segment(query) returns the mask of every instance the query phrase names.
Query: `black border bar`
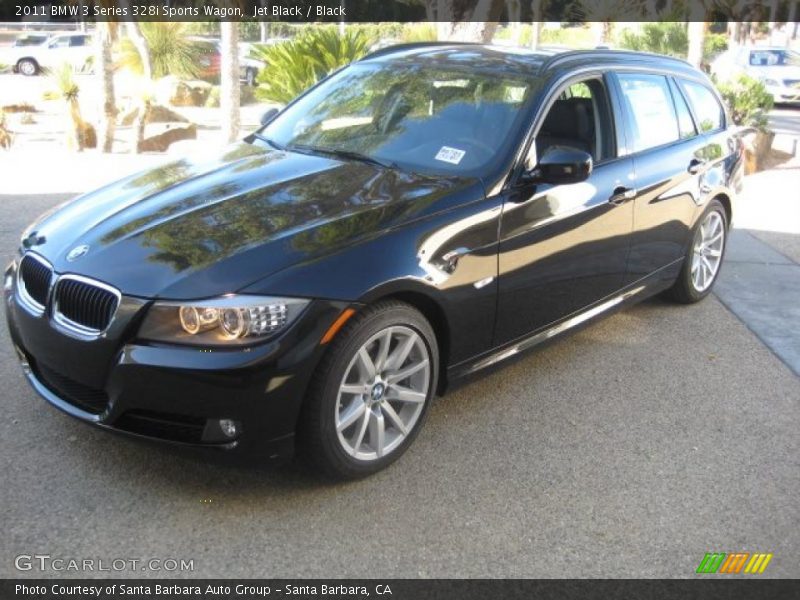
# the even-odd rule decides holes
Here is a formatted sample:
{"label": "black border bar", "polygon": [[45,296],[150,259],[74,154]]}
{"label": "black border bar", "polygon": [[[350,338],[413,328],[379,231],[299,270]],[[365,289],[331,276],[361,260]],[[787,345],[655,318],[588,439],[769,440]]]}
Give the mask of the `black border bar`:
{"label": "black border bar", "polygon": [[669,580],[531,580],[397,579],[331,580],[201,579],[136,580],[125,579],[0,579],[0,598],[7,600],[258,600],[281,598],[297,600],[355,600],[374,599],[401,600],[550,600],[678,599],[683,600],[702,599],[739,600],[743,598],[787,599],[800,597],[800,580],[762,579],[758,576],[728,577],[701,576],[691,579]]}
{"label": "black border bar", "polygon": [[324,22],[411,22],[460,21],[530,22],[534,20],[571,22],[612,21],[762,21],[773,20],[770,15],[771,0],[755,0],[748,2],[725,0],[586,0],[582,3],[569,0],[520,0],[516,5],[519,10],[511,10],[506,0],[172,0],[0,0],[0,22],[73,21],[272,21],[303,23]]}

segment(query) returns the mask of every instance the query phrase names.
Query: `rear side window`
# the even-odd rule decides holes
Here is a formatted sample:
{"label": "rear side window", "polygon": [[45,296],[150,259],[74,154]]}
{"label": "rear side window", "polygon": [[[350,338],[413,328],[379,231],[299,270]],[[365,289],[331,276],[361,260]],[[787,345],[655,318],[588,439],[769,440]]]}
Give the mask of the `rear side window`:
{"label": "rear side window", "polygon": [[680,84],[686,94],[696,117],[698,126],[701,132],[705,132],[717,130],[722,128],[724,121],[723,110],[721,105],[712,91],[702,84],[681,79]]}
{"label": "rear side window", "polygon": [[690,110],[683,96],[675,84],[671,81],[670,85],[677,113],[680,139],[685,139],[694,137],[697,133]]}
{"label": "rear side window", "polygon": [[71,47],[75,47],[84,46],[86,40],[85,36],[74,36],[70,38],[70,45]]}
{"label": "rear side window", "polygon": [[676,141],[680,138],[678,120],[667,80],[665,76],[644,74],[619,74],[618,78],[620,83],[630,123],[632,138],[631,143],[633,152],[637,152]]}

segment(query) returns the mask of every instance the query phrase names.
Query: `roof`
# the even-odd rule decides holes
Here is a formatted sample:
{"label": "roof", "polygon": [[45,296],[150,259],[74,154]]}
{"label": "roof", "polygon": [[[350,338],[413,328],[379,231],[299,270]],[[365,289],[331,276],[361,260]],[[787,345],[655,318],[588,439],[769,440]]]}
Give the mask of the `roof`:
{"label": "roof", "polygon": [[587,66],[607,66],[636,64],[674,71],[697,72],[690,64],[683,60],[663,55],[623,50],[602,49],[557,51],[553,49],[547,50],[535,50],[514,47],[462,42],[424,42],[398,45],[383,48],[364,57],[362,61],[388,61],[400,63],[419,64],[421,60],[433,63],[445,63],[452,66],[461,63],[470,68],[480,68],[510,70],[531,74],[542,75],[551,71]]}

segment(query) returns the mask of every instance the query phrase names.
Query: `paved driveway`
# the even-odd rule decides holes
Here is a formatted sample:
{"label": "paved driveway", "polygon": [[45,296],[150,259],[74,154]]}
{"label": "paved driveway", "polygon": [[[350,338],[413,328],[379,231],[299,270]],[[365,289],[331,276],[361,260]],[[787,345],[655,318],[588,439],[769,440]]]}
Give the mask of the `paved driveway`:
{"label": "paved driveway", "polygon": [[[796,375],[714,296],[700,304],[684,308],[655,299],[597,324],[438,400],[417,443],[396,466],[367,480],[346,484],[322,484],[295,466],[278,470],[231,468],[209,464],[92,430],[50,408],[26,386],[3,329],[0,335],[0,459],[2,463],[0,577],[19,576],[12,563],[18,554],[44,553],[65,558],[193,558],[195,576],[312,577],[502,577],[689,577],[707,551],[769,551],[775,554],[765,576],[800,577],[800,463],[800,388]],[[62,197],[1,197],[0,255],[10,257],[23,225]]]}

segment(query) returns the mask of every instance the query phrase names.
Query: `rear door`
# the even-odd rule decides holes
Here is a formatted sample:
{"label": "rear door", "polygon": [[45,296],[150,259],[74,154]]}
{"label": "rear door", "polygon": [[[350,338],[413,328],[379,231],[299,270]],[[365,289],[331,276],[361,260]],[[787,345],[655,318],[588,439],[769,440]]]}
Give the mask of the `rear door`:
{"label": "rear door", "polygon": [[702,138],[698,133],[685,100],[669,77],[662,74],[637,72],[620,72],[615,75],[625,115],[626,138],[635,173],[637,196],[634,202],[634,230],[632,238],[626,285],[659,271],[664,279],[673,278],[681,266],[692,223],[698,205],[700,173],[706,168]]}

